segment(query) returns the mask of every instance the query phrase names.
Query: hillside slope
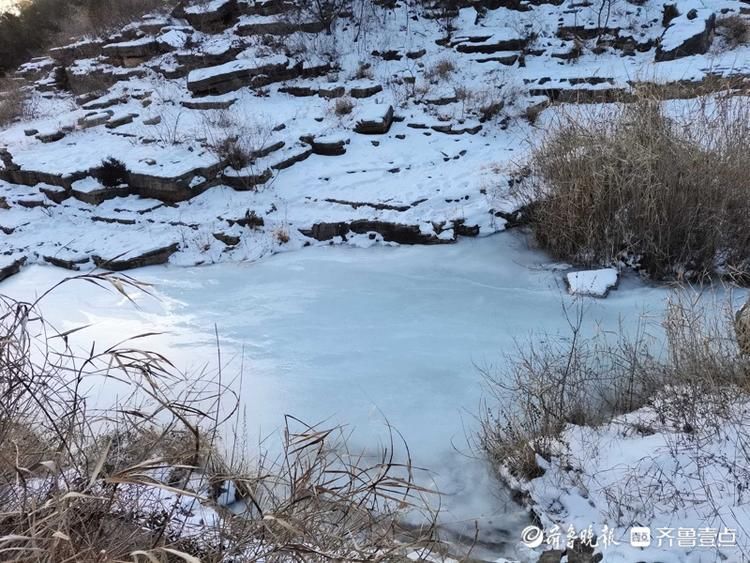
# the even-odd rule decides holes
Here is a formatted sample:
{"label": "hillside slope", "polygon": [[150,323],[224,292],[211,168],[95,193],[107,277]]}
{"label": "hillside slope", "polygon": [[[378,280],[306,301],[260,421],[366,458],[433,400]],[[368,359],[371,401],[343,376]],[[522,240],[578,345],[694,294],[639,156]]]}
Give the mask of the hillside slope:
{"label": "hillside slope", "polygon": [[[520,203],[512,194],[513,175],[527,148],[542,132],[533,124],[544,107],[581,103],[607,103],[626,99],[634,89],[649,83],[663,99],[748,85],[750,47],[730,43],[721,22],[732,15],[746,19],[749,6],[741,0],[681,0],[668,10],[657,0],[599,2],[479,1],[452,12],[412,2],[381,3],[359,0],[333,22],[330,34],[321,22],[279,0],[216,0],[180,5],[171,15],[150,15],[109,37],[82,39],[21,66],[15,78],[28,95],[23,116],[0,133],[0,192],[6,207],[0,215],[4,276],[26,263],[49,263],[74,269],[93,263],[118,270],[167,261],[183,265],[256,259],[271,253],[308,244],[450,243],[460,236],[486,235],[503,229],[515,219]],[[101,166],[108,157],[121,161],[126,170]]]}

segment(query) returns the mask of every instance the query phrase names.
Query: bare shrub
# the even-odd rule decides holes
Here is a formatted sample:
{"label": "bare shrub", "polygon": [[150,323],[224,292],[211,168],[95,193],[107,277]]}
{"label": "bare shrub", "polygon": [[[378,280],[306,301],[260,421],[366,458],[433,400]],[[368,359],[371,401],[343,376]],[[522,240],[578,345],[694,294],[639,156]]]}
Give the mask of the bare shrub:
{"label": "bare shrub", "polygon": [[273,180],[267,157],[281,146],[280,141],[274,139],[274,128],[268,119],[258,116],[251,117],[229,110],[211,113],[204,121],[205,135],[209,149],[228,166],[236,171],[244,171],[240,177],[244,188],[254,189],[259,185]]}
{"label": "bare shrub", "polygon": [[750,103],[743,97],[705,98],[692,101],[684,116],[667,116],[660,102],[644,94],[633,103],[563,115],[533,153],[531,161],[532,175],[524,187],[528,204],[533,204],[532,221],[538,242],[557,257],[587,265],[623,262],[638,268],[656,278],[691,280],[717,271],[750,281],[750,181],[740,156],[750,151]]}
{"label": "bare shrub", "polygon": [[[374,456],[348,451],[343,430],[308,426],[289,416],[278,457],[263,456],[252,462],[237,445],[243,438],[235,436],[234,445],[224,446],[220,440],[225,422],[237,429],[237,398],[218,382],[192,380],[178,371],[164,356],[135,347],[142,334],[115,346],[79,355],[68,342],[75,330],[60,333],[42,319],[38,301],[26,304],[2,297],[0,304],[0,495],[4,515],[0,521],[0,560],[21,562],[82,561],[237,561],[260,562],[349,560],[360,561],[398,560],[415,547],[430,549],[433,543],[431,520],[407,542],[398,523],[404,511],[424,507],[426,491],[413,484],[411,464],[395,462],[393,441]],[[103,274],[79,276],[76,282],[111,288],[129,299],[132,291],[147,290],[129,277]],[[112,408],[94,409],[81,389],[107,384],[118,384],[119,398]]]}
{"label": "bare shrub", "polygon": [[338,98],[335,103],[334,109],[336,116],[343,116],[348,115],[352,112],[354,107],[354,103],[352,99],[347,97],[342,98]]}
{"label": "bare shrub", "polygon": [[735,14],[716,19],[716,25],[732,48],[736,47],[747,42],[750,37],[750,23],[739,14]]}
{"label": "bare shrub", "polygon": [[649,351],[650,338],[643,330],[630,337],[623,337],[614,341],[605,335],[586,337],[583,333],[584,309],[580,306],[574,311],[567,311],[570,333],[560,337],[549,335],[526,346],[519,342],[517,354],[508,358],[509,372],[484,371],[487,388],[494,402],[503,406],[497,409],[485,409],[479,443],[495,463],[508,468],[518,477],[529,479],[539,475],[541,471],[536,462],[536,454],[549,458],[552,447],[566,424],[596,425],[610,419],[613,415],[628,412],[642,406],[661,382],[641,377],[655,362]]}
{"label": "bare shrub", "polygon": [[[740,352],[734,330],[734,320],[730,306],[719,307],[691,288],[674,292],[660,327],[641,323],[632,335],[620,330],[617,336],[600,332],[588,338],[582,334],[583,309],[577,309],[576,316],[569,318],[570,333],[561,336],[547,335],[539,340],[520,346],[516,355],[508,359],[509,370],[497,373],[487,370],[485,376],[493,406],[483,411],[479,443],[496,466],[505,468],[518,478],[532,479],[544,473],[536,461],[537,455],[550,460],[563,431],[568,424],[597,427],[608,423],[618,416],[649,405],[664,424],[680,430],[693,427],[699,419],[703,425],[722,424],[729,415],[727,398],[750,391],[747,378],[750,363]],[[651,334],[651,329],[661,331],[666,339],[666,351],[662,352]]]}
{"label": "bare shrub", "polygon": [[253,158],[248,148],[241,143],[240,139],[236,137],[225,137],[211,146],[219,158],[227,162],[230,167],[236,170],[241,170],[249,166]]}

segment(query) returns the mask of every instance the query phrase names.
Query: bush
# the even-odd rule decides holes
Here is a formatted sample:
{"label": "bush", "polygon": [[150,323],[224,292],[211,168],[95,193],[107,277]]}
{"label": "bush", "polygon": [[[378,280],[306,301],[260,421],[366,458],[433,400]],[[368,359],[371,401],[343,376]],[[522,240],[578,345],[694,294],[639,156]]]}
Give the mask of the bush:
{"label": "bush", "polygon": [[95,176],[100,183],[106,187],[116,187],[128,183],[129,179],[129,173],[125,164],[121,161],[112,157],[110,157],[102,161],[101,166],[95,171]]}
{"label": "bush", "polygon": [[[104,350],[79,355],[67,341],[76,330],[60,333],[42,319],[37,303],[21,303],[0,296],[0,501],[4,510],[0,524],[0,560],[32,562],[69,561],[237,561],[279,563],[286,561],[365,561],[400,560],[410,549],[432,548],[432,525],[414,529],[412,543],[399,533],[398,521],[406,509],[423,507],[422,490],[412,484],[412,467],[395,463],[389,449],[373,457],[347,451],[343,429],[310,427],[288,416],[277,462],[262,454],[257,463],[250,463],[244,451],[220,443],[219,435],[231,436],[231,431],[220,424],[241,428],[242,409],[232,403],[232,392],[215,381],[195,380],[180,372],[162,355],[133,347],[145,334]],[[132,278],[106,274],[78,276],[78,280],[109,288],[124,295],[143,289]],[[117,380],[117,398],[113,396],[111,409],[91,408],[81,389],[111,384]],[[235,437],[235,445],[244,443],[243,436]]]}
{"label": "bush", "polygon": [[742,355],[735,333],[731,306],[724,310],[688,289],[674,293],[659,331],[666,335],[666,352],[658,354],[651,352],[661,348],[648,333],[654,326],[640,325],[636,334],[614,336],[601,332],[589,338],[582,336],[583,313],[581,308],[570,324],[570,334],[550,335],[519,349],[518,353],[509,359],[507,372],[484,374],[493,405],[483,411],[479,443],[495,466],[504,468],[517,478],[528,480],[544,473],[537,463],[537,455],[549,460],[553,455],[562,432],[568,424],[595,427],[609,423],[617,416],[650,405],[661,420],[678,429],[689,428],[698,419],[722,423],[727,396],[750,392],[750,359]]}
{"label": "bush", "polygon": [[643,95],[635,102],[600,111],[589,110],[563,116],[532,154],[530,179],[522,185],[521,193],[531,205],[531,218],[537,240],[556,257],[582,264],[629,264],[659,279],[698,279],[717,270],[745,281],[750,281],[750,180],[743,160],[750,150],[750,108],[745,97],[693,100],[685,119],[667,116],[661,103]]}

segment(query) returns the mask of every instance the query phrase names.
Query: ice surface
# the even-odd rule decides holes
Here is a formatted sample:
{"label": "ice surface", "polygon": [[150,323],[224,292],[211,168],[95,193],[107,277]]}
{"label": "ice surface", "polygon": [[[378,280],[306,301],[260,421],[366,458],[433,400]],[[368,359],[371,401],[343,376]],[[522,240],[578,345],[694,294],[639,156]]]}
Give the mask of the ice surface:
{"label": "ice surface", "polygon": [[[348,247],[318,247],[280,255],[252,264],[230,264],[199,268],[152,267],[131,272],[136,278],[153,284],[161,302],[141,295],[137,310],[114,292],[92,291],[89,283],[69,283],[49,298],[44,309],[60,331],[91,322],[94,326],[74,336],[84,349],[95,338],[99,347],[148,330],[164,332],[150,344],[193,373],[216,359],[214,326],[218,327],[224,361],[224,381],[237,377],[243,365],[242,386],[236,381],[248,418],[248,444],[279,430],[286,412],[310,422],[345,423],[353,427],[355,446],[372,447],[385,438],[385,420],[404,433],[417,465],[430,468],[438,487],[445,492],[443,521],[455,531],[473,535],[473,519],[478,520],[483,539],[496,543],[495,556],[512,554],[504,543],[516,544],[527,518],[477,460],[464,456],[476,427],[475,417],[483,394],[479,366],[495,370],[506,362],[505,355],[532,334],[567,330],[563,306],[576,302],[567,293],[560,273],[546,266],[549,258],[528,249],[527,241],[512,232],[446,246],[355,249]],[[627,330],[643,312],[660,313],[667,291],[624,280],[624,288],[603,301],[586,301],[586,331],[616,329],[621,319]],[[0,285],[1,292],[26,299],[68,274],[58,269],[32,266]],[[111,386],[93,389],[94,401],[114,401],[118,389]]]}

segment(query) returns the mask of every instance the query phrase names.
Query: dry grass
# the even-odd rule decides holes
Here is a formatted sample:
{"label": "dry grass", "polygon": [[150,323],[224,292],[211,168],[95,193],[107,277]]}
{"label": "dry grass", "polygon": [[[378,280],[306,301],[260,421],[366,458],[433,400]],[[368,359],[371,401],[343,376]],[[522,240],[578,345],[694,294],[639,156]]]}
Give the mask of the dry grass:
{"label": "dry grass", "polygon": [[425,70],[424,75],[426,79],[432,81],[432,80],[443,81],[449,78],[455,70],[455,64],[450,58],[442,58],[434,63],[431,67]]}
{"label": "dry grass", "polygon": [[334,111],[337,116],[343,116],[351,114],[354,108],[354,103],[352,99],[348,97],[338,98],[335,103],[334,107]]}
{"label": "dry grass", "polygon": [[[479,443],[496,466],[505,468],[518,478],[531,479],[544,473],[537,462],[537,455],[549,460],[563,430],[568,424],[597,426],[608,423],[616,416],[636,410],[647,404],[656,409],[660,419],[679,429],[688,428],[698,420],[710,420],[720,424],[727,405],[726,397],[750,392],[747,376],[750,372],[750,361],[739,352],[731,306],[721,307],[692,289],[675,291],[660,327],[642,323],[633,334],[627,335],[621,330],[615,335],[599,333],[587,338],[582,334],[583,310],[580,306],[570,318],[570,333],[562,336],[547,335],[538,342],[519,347],[517,354],[509,359],[510,368],[506,373],[485,372],[493,407],[484,409]],[[667,345],[663,353],[650,331],[665,333]],[[653,401],[666,388],[680,391],[669,394],[674,399]]]}
{"label": "dry grass", "polygon": [[563,115],[532,155],[530,180],[524,183],[521,192],[533,206],[532,220],[537,240],[556,257],[586,265],[626,263],[660,279],[694,280],[718,271],[747,282],[750,277],[750,181],[743,159],[750,149],[750,105],[745,97],[717,97],[695,100],[683,117],[667,117],[660,101],[644,95],[635,102],[599,110],[579,109],[569,115]]}
{"label": "dry grass", "polygon": [[[422,510],[427,492],[414,485],[410,463],[399,464],[393,457],[393,442],[377,455],[364,456],[348,450],[342,429],[311,427],[289,417],[279,457],[249,461],[237,443],[222,445],[225,424],[237,424],[237,399],[219,382],[191,381],[162,356],[135,346],[143,334],[116,346],[79,355],[69,343],[76,331],[59,333],[39,314],[39,303],[21,303],[3,297],[0,307],[0,468],[0,560],[25,562],[96,561],[166,562],[171,561],[399,561],[411,547],[433,546],[431,523],[406,540],[398,524],[404,510]],[[114,290],[128,298],[133,291],[148,291],[129,277],[105,274],[79,276],[74,283],[89,283]],[[81,390],[105,384],[118,391],[116,408],[95,409]],[[227,502],[236,502],[232,511],[226,508]]]}
{"label": "dry grass", "polygon": [[26,97],[19,83],[12,79],[4,79],[0,78],[0,127],[7,126],[25,115],[25,103]]}
{"label": "dry grass", "polygon": [[716,22],[717,27],[722,33],[731,48],[734,48],[747,42],[750,38],[750,22],[745,18],[738,14],[735,14],[718,18]]}
{"label": "dry grass", "polygon": [[280,244],[285,244],[290,241],[290,237],[289,232],[287,227],[283,226],[277,226],[273,231],[273,236],[276,241]]}

